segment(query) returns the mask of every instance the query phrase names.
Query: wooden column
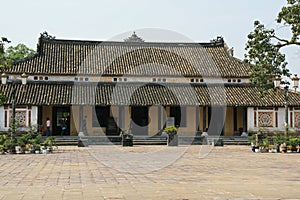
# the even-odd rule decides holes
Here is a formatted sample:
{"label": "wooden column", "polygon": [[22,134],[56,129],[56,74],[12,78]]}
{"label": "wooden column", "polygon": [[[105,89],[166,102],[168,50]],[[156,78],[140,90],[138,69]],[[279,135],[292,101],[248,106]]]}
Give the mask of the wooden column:
{"label": "wooden column", "polygon": [[79,107],[79,132],[83,132],[83,107],[81,104]]}
{"label": "wooden column", "polygon": [[43,116],[42,111],[42,106],[38,106],[38,118],[37,122],[38,120],[38,125],[39,131],[40,131],[43,125],[43,121],[42,116]]}
{"label": "wooden column", "polygon": [[125,128],[125,107],[124,106],[120,106],[119,109],[119,126],[123,131]]}
{"label": "wooden column", "polygon": [[234,130],[234,134],[238,131],[237,126],[237,107],[233,107],[233,122],[234,120],[233,124],[234,122],[233,126]]}
{"label": "wooden column", "polygon": [[210,125],[212,112],[212,107],[209,106],[208,109],[208,123],[207,128],[211,128],[209,127]]}
{"label": "wooden column", "polygon": [[161,110],[162,108],[159,104],[158,109],[158,132],[161,132],[162,127],[161,116]]}
{"label": "wooden column", "polygon": [[195,112],[195,119],[196,121],[195,126],[196,124],[195,130],[198,131],[199,131],[200,126],[199,128],[200,120],[200,112],[199,114],[200,111],[199,106],[196,106],[195,109],[196,114]]}
{"label": "wooden column", "polygon": [[243,107],[243,132],[247,132],[247,107]]}
{"label": "wooden column", "polygon": [[207,108],[205,105],[203,108],[203,132],[205,132],[207,127],[206,125],[206,121],[207,115],[206,116]]}

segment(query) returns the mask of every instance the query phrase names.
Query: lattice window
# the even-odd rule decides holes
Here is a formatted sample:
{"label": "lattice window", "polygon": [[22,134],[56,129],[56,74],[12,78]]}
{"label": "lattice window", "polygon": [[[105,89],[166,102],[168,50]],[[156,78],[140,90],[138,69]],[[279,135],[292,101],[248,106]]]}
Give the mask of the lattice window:
{"label": "lattice window", "polygon": [[273,127],[274,125],[274,119],[273,112],[258,112],[258,122],[260,127]]}

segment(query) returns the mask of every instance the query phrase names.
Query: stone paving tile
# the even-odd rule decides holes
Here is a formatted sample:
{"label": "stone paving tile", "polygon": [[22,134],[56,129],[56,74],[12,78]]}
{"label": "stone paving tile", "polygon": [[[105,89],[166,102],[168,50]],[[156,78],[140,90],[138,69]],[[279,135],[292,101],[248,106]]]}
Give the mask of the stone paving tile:
{"label": "stone paving tile", "polygon": [[200,146],[183,146],[172,148],[161,146],[138,146],[127,148],[119,146],[92,146],[88,148],[68,147],[60,147],[54,154],[41,155],[0,155],[0,199],[103,199],[214,199],[300,199],[300,158],[300,154],[266,154],[252,153],[249,147],[241,146],[228,146],[212,149],[212,152],[202,158],[199,152]]}

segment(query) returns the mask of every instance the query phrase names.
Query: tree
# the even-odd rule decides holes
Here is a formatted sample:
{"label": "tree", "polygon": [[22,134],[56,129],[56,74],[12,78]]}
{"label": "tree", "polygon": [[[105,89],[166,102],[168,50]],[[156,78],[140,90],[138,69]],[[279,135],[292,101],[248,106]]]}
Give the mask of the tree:
{"label": "tree", "polygon": [[[2,36],[0,43],[0,73],[2,73],[2,72],[8,65],[5,54],[5,49],[4,47],[5,43],[10,43],[10,42],[7,38],[3,37]],[[2,94],[4,93],[0,92],[0,105],[2,105],[4,101],[5,103],[6,97]]]}
{"label": "tree", "polygon": [[7,66],[7,62],[5,54],[5,49],[4,47],[5,43],[10,43],[10,41],[5,37],[1,37],[0,44],[0,71],[1,73],[6,66]]}
{"label": "tree", "polygon": [[25,45],[21,43],[14,47],[12,46],[8,47],[5,53],[6,58],[8,62],[9,63],[11,64],[19,60],[23,60],[21,59],[34,55],[35,51],[29,48]]}
{"label": "tree", "polygon": [[273,88],[273,81],[276,76],[285,76],[289,77],[290,73],[287,67],[287,63],[285,59],[285,55],[279,51],[283,48],[292,45],[300,45],[299,34],[300,36],[300,0],[287,0],[287,5],[282,8],[277,17],[276,22],[281,25],[282,25],[290,30],[291,34],[290,38],[282,38],[277,35],[274,29],[267,29],[263,24],[258,21],[254,21],[254,31],[249,33],[247,42],[246,47],[247,52],[245,55],[245,62],[251,64],[250,82],[265,89]]}
{"label": "tree", "polygon": [[[6,51],[5,50],[5,44],[10,42],[6,37],[2,37],[0,41],[0,71],[1,73],[6,69],[10,67],[13,63],[26,57],[31,56],[35,53],[32,49],[29,49],[26,45],[22,44],[18,44],[18,45],[14,47],[12,46],[8,47]],[[2,105],[4,101],[5,103],[6,97],[2,94],[4,93],[0,92],[0,105]]]}

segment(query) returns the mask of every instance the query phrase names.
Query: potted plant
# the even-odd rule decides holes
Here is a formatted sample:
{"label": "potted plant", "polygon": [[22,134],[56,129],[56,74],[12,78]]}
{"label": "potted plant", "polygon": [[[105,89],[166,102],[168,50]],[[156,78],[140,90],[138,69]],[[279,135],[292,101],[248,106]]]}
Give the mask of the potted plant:
{"label": "potted plant", "polygon": [[122,140],[122,146],[133,146],[133,135],[132,135],[130,130],[122,130],[120,136],[121,134]]}
{"label": "potted plant", "polygon": [[34,149],[35,149],[35,153],[38,154],[40,153],[40,150],[41,148],[39,144],[35,144]]}
{"label": "potted plant", "polygon": [[275,132],[273,136],[272,137],[272,141],[275,147],[276,149],[277,147],[277,152],[281,152],[280,148],[281,144],[283,144],[285,141],[285,137],[278,132]]}
{"label": "potted plant", "polygon": [[168,137],[168,146],[178,146],[178,137],[177,133],[178,129],[174,126],[167,126],[163,131],[163,132],[167,133]]}
{"label": "potted plant", "polygon": [[269,148],[270,142],[268,137],[266,135],[262,140],[262,145],[261,143],[262,148],[261,152],[269,152]]}
{"label": "potted plant", "polygon": [[277,147],[273,144],[269,144],[268,151],[270,153],[277,153]]}
{"label": "potted plant", "polygon": [[44,147],[44,148],[46,151],[45,153],[51,152],[49,153],[53,152],[53,146],[56,146],[57,147],[55,139],[55,137],[51,136],[50,136],[46,138],[43,143]]}
{"label": "potted plant", "polygon": [[251,145],[251,148],[252,152],[256,152],[256,148],[257,150],[258,148],[256,137],[256,134],[252,134],[252,135],[248,137],[248,140]]}
{"label": "potted plant", "polygon": [[0,145],[0,154],[4,154],[4,146],[2,145]]}
{"label": "potted plant", "polygon": [[282,153],[286,153],[287,151],[287,146],[285,142],[281,144],[280,147],[280,152]]}
{"label": "potted plant", "polygon": [[24,151],[21,149],[25,147],[24,137],[19,137],[17,140],[17,146],[15,146],[15,149],[17,154],[20,154]]}
{"label": "potted plant", "polygon": [[3,134],[1,134],[0,137],[0,145],[4,145],[4,143],[7,138],[7,136]]}
{"label": "potted plant", "polygon": [[31,145],[30,144],[26,144],[25,147],[25,154],[30,154],[31,152]]}
{"label": "potted plant", "polygon": [[4,143],[4,147],[7,149],[7,153],[12,154],[13,152],[13,150],[15,146],[15,139],[13,138],[8,138],[10,139],[6,139]]}
{"label": "potted plant", "polygon": [[300,139],[298,137],[294,136],[292,136],[291,138],[290,136],[289,142],[291,146],[291,151],[296,152],[298,147],[299,147],[300,141]]}

